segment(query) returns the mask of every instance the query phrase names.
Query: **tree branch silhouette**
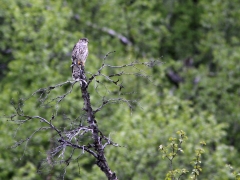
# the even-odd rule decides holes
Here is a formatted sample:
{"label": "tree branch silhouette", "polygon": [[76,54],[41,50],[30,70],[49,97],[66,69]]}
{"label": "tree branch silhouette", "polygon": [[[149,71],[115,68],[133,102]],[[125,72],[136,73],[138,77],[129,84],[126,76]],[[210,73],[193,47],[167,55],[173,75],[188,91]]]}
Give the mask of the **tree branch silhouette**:
{"label": "tree branch silhouette", "polygon": [[[77,118],[76,121],[80,118],[86,119],[86,121],[74,125],[69,129],[66,127],[63,128],[56,124],[55,118],[57,118],[58,110],[52,113],[51,117],[45,118],[39,115],[33,115],[35,116],[27,115],[24,111],[24,105],[28,99],[37,95],[40,106],[48,107],[55,103],[58,105],[70,94],[71,94],[74,86],[78,81],[67,81],[46,88],[42,88],[34,92],[27,99],[21,99],[17,102],[12,101],[11,103],[15,109],[16,113],[8,117],[10,121],[14,122],[20,127],[24,125],[25,123],[37,120],[46,125],[38,128],[31,133],[31,135],[24,139],[16,142],[11,148],[15,148],[25,143],[23,156],[29,143],[34,136],[42,131],[46,131],[50,130],[55,132],[55,139],[53,139],[55,145],[48,153],[46,162],[52,166],[55,162],[54,159],[58,154],[58,158],[63,158],[60,162],[65,164],[63,176],[65,175],[67,166],[74,160],[74,152],[77,150],[81,150],[83,155],[86,152],[92,156],[95,160],[96,164],[106,176],[110,180],[118,180],[117,176],[114,171],[110,169],[105,154],[105,148],[109,145],[120,147],[120,145],[114,142],[99,129],[95,116],[96,113],[102,110],[102,108],[111,103],[126,103],[131,110],[136,100],[129,100],[122,97],[112,98],[102,97],[100,105],[95,109],[93,109],[88,88],[93,80],[98,81],[96,78],[100,76],[118,88],[119,92],[124,88],[120,79],[116,80],[112,79],[114,77],[120,77],[124,75],[131,75],[144,78],[151,82],[150,77],[143,71],[136,66],[144,66],[151,67],[160,63],[159,61],[141,62],[134,62],[119,66],[110,65],[105,63],[106,58],[113,52],[109,52],[104,58],[101,66],[96,73],[91,75],[89,79],[87,79],[83,65],[81,68],[80,88],[84,106],[82,110],[82,116]],[[66,86],[71,86],[64,94],[51,98],[50,95],[55,89]],[[101,73],[104,68],[122,69],[121,71],[108,75]],[[138,72],[127,73],[123,69],[127,67],[132,67]],[[72,150],[71,155],[64,159],[66,148],[71,148]],[[92,138],[86,142],[81,140],[90,136]]]}

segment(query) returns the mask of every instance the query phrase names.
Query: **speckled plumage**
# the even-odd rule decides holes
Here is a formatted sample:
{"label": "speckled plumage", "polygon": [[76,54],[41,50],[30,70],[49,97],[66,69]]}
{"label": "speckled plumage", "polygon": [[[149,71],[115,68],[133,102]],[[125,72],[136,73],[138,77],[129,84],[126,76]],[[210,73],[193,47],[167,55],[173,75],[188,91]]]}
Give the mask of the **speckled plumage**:
{"label": "speckled plumage", "polygon": [[72,76],[73,80],[78,81],[81,79],[81,75],[82,69],[81,71],[80,66],[76,65],[73,65],[72,68]]}
{"label": "speckled plumage", "polygon": [[85,66],[85,64],[88,54],[88,39],[86,38],[81,38],[73,48],[72,53],[72,74],[73,80],[80,80],[81,70],[81,66]]}

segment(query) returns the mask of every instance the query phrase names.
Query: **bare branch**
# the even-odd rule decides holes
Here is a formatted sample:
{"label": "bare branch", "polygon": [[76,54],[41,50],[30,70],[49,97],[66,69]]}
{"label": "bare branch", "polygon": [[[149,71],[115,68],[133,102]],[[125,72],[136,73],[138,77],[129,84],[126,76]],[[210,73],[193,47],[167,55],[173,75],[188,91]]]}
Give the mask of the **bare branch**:
{"label": "bare branch", "polygon": [[[156,60],[151,60],[153,61],[145,62],[131,62],[131,63],[118,66],[111,65],[109,64],[104,64],[104,62],[100,68],[99,68],[97,73],[93,74],[89,79],[87,83],[87,86],[89,86],[89,85],[92,81],[94,79],[98,76],[103,76],[110,81],[115,84],[116,84],[110,77],[125,75],[135,75],[144,77],[150,80],[148,76],[143,74],[147,74],[140,69],[135,66],[139,65],[143,65],[148,67],[152,67],[160,64],[163,62]],[[139,73],[126,73],[123,71],[122,71],[119,73],[114,74],[107,76],[101,73],[102,70],[107,67],[112,68],[120,68],[120,69],[128,67],[133,67],[139,71]],[[113,52],[111,52],[104,57],[109,56],[107,55]]]}
{"label": "bare branch", "polygon": [[[46,161],[52,166],[57,163],[66,165],[63,170],[64,171],[62,175],[64,178],[68,164],[73,161],[75,151],[80,151],[82,155],[86,152],[90,155],[95,158],[97,166],[103,171],[109,180],[116,180],[118,179],[116,175],[110,168],[106,159],[104,150],[109,145],[117,147],[121,147],[120,145],[112,141],[110,135],[106,136],[99,129],[98,124],[95,118],[95,114],[108,104],[123,103],[127,105],[132,113],[132,111],[136,105],[140,106],[137,100],[133,100],[122,97],[126,94],[130,95],[136,92],[122,92],[124,85],[120,78],[125,75],[130,76],[140,77],[152,82],[151,78],[140,67],[144,66],[147,67],[152,67],[161,63],[162,62],[156,60],[147,62],[141,62],[135,61],[127,64],[119,65],[112,65],[105,63],[108,56],[116,51],[113,51],[106,54],[103,59],[103,63],[96,73],[90,74],[90,78],[87,80],[85,73],[84,67],[80,65],[81,71],[81,76],[78,81],[68,81],[44,88],[39,89],[33,93],[28,98],[20,100],[16,102],[12,101],[11,103],[15,109],[16,113],[9,117],[10,120],[18,125],[18,130],[25,123],[36,119],[43,123],[46,127],[41,127],[34,131],[30,136],[25,139],[17,141],[12,147],[14,148],[24,143],[25,143],[24,154],[29,142],[38,132],[45,130],[51,130],[54,134],[54,145],[51,146],[50,151],[48,151]],[[68,119],[70,123],[61,127],[57,126],[56,120],[60,111],[58,110],[59,106],[68,95],[72,93],[74,85],[80,81],[80,87],[80,88],[84,105],[84,109],[79,109],[81,113],[78,117],[71,120],[70,116],[66,118],[63,112],[63,119]],[[50,112],[50,117],[46,118],[39,115],[32,116],[28,115],[24,111],[24,103],[31,97],[37,95],[37,102],[40,102],[40,107],[47,108],[52,107],[55,111]],[[100,105],[94,110],[91,104],[88,88],[93,80],[96,83],[95,90],[102,99]],[[63,86],[66,87],[66,84],[68,89],[65,93],[53,97],[54,93],[56,89]],[[109,70],[110,68],[117,72],[112,72],[109,76],[104,70]],[[68,157],[64,157],[70,149],[72,151]],[[103,94],[99,87],[105,88]],[[91,136],[90,141],[84,141],[89,139],[89,135]],[[55,103],[55,108],[50,106]],[[62,160],[53,160],[59,158]]]}
{"label": "bare branch", "polygon": [[103,60],[105,61],[107,57],[111,54],[117,52],[115,51],[110,51],[112,52],[108,52],[104,57]]}
{"label": "bare branch", "polygon": [[105,32],[111,36],[118,38],[124,45],[132,45],[132,42],[126,37],[121,34],[120,34],[113,30],[105,27],[101,27],[103,28],[97,26],[96,24],[93,24],[89,22],[88,21],[87,25],[93,28],[98,29],[104,32]]}
{"label": "bare branch", "polygon": [[137,100],[129,100],[122,98],[110,99],[106,100],[104,97],[102,103],[96,110],[93,111],[94,114],[99,111],[105,106],[110,103],[126,103],[130,109],[131,111],[133,108],[133,104],[131,103],[137,103]]}
{"label": "bare branch", "polygon": [[36,133],[42,130],[46,130],[50,128],[48,127],[41,127],[39,128],[32,133],[29,137],[24,140],[21,140],[17,142],[12,146],[11,147],[11,148],[15,148],[19,146],[25,142],[27,143],[25,144],[22,157],[20,158],[21,160],[24,155],[29,142]]}

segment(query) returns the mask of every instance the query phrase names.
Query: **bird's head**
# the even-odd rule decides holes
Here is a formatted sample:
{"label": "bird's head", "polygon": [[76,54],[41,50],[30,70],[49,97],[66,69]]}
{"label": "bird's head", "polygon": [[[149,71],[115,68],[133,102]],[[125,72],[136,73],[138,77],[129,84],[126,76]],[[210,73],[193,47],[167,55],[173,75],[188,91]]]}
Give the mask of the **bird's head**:
{"label": "bird's head", "polygon": [[79,41],[84,44],[87,45],[88,43],[89,42],[87,38],[81,38]]}

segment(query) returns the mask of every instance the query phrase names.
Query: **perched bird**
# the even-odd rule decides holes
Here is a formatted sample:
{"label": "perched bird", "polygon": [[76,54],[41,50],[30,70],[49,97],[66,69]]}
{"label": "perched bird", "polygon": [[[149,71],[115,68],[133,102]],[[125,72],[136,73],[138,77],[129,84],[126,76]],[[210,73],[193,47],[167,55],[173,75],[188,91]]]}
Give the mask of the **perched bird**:
{"label": "perched bird", "polygon": [[81,79],[81,73],[82,71],[80,66],[76,65],[73,64],[72,67],[72,76],[73,80],[78,81]]}
{"label": "perched bird", "polygon": [[84,67],[88,54],[88,39],[86,38],[81,38],[73,48],[72,53],[72,66],[71,64],[72,70],[72,74],[73,80],[80,80],[82,70],[82,66]]}

